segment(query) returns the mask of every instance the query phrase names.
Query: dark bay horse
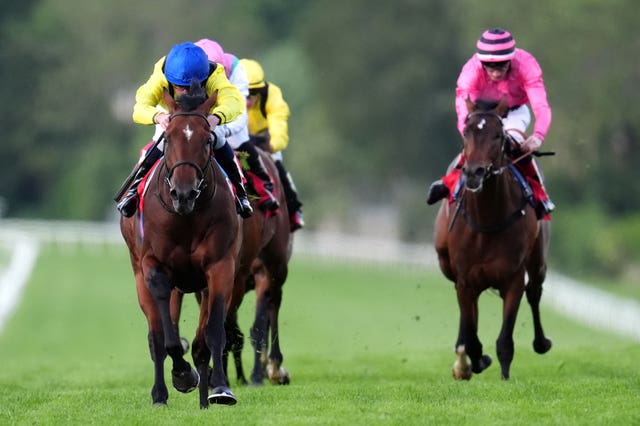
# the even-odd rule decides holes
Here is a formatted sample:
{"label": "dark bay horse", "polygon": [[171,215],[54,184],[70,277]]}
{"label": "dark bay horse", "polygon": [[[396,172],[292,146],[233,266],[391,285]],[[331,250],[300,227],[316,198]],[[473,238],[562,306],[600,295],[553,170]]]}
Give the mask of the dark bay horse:
{"label": "dark bay horse", "polygon": [[[165,89],[164,100],[172,117],[165,133],[164,157],[149,178],[149,185],[143,198],[144,206],[141,213],[131,218],[121,218],[121,231],[129,249],[139,302],[148,322],[149,348],[154,365],[155,377],[151,393],[154,405],[165,405],[169,396],[164,377],[164,361],[168,354],[173,361],[172,382],[177,391],[188,392],[200,387],[200,408],[207,408],[210,403],[233,405],[237,401],[229,387],[221,358],[225,344],[224,321],[232,299],[235,269],[241,241],[240,224],[235,208],[234,197],[222,171],[212,159],[212,150],[207,113],[217,100],[215,94],[208,98],[198,84],[192,84],[189,93],[178,98],[178,104]],[[193,357],[197,372],[183,357],[183,349],[177,331],[172,325],[170,314],[170,296],[174,287],[189,293],[206,290],[208,294],[207,302],[202,304],[193,349]],[[209,374],[209,363],[213,362],[213,371]]]}
{"label": "dark bay horse", "polygon": [[[283,357],[280,347],[279,314],[282,298],[282,289],[288,274],[288,262],[291,256],[292,242],[284,191],[275,164],[268,154],[258,148],[261,158],[274,183],[274,192],[280,204],[279,213],[264,212],[258,207],[256,198],[251,200],[255,215],[242,221],[242,242],[237,264],[233,296],[225,324],[227,340],[225,351],[225,369],[227,364],[228,352],[232,353],[238,380],[241,384],[248,384],[242,364],[241,354],[244,344],[244,336],[238,323],[238,311],[247,292],[255,289],[256,299],[256,309],[254,321],[250,333],[254,356],[254,363],[250,378],[253,385],[262,385],[265,373],[273,384],[288,384],[290,380],[289,372],[282,367]],[[183,293],[177,289],[172,296],[171,304],[174,326],[178,329]],[[199,304],[208,296],[204,293],[197,296]]]}
{"label": "dark bay horse", "polygon": [[278,213],[274,215],[268,212],[263,212],[256,206],[256,201],[252,201],[255,214],[243,222],[243,236],[232,306],[227,322],[228,346],[234,357],[237,375],[240,382],[246,382],[241,361],[241,353],[244,336],[238,324],[237,311],[243,300],[245,293],[252,289],[255,291],[256,303],[254,322],[250,330],[250,335],[254,357],[253,367],[250,378],[253,385],[262,385],[265,373],[273,384],[287,384],[291,381],[288,371],[282,367],[283,357],[280,346],[279,315],[282,299],[282,290],[288,274],[288,263],[290,259],[293,241],[289,223],[289,215],[284,190],[275,164],[268,154],[258,149],[263,162],[274,183],[274,191],[280,205]]}
{"label": "dark bay horse", "polygon": [[[464,187],[457,199],[457,204],[452,206],[446,201],[441,204],[435,223],[435,247],[443,274],[455,284],[460,313],[459,332],[455,347],[459,358],[454,365],[454,378],[470,380],[471,372],[479,373],[491,365],[491,357],[484,354],[478,335],[478,298],[483,291],[492,288],[497,290],[503,300],[502,326],[496,342],[496,348],[503,379],[509,379],[514,352],[513,330],[523,293],[525,293],[532,311],[534,327],[533,349],[541,355],[550,349],[551,341],[545,337],[540,320],[539,308],[543,282],[546,276],[546,261],[550,237],[550,221],[538,221],[533,207],[528,203],[521,186],[509,166],[511,161],[506,152],[508,142],[501,119],[508,107],[504,99],[497,105],[485,106],[480,102],[476,105],[467,100],[469,114],[465,123],[463,154],[466,159],[462,171]],[[467,363],[467,354],[471,362],[470,369]],[[528,278],[525,286],[525,272]]]}

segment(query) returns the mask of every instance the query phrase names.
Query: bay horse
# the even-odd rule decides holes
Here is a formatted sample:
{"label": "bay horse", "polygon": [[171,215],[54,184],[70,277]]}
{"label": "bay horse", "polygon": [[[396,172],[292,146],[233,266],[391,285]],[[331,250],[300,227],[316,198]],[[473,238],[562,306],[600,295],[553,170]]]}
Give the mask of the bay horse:
{"label": "bay horse", "polygon": [[[148,337],[151,356],[154,366],[154,382],[151,393],[154,405],[166,405],[169,396],[164,377],[164,361],[168,355],[173,360],[172,375],[173,386],[180,392],[189,392],[198,387],[200,392],[200,408],[207,408],[210,403],[231,405],[236,403],[236,398],[229,387],[222,361],[222,355],[225,344],[224,319],[232,301],[235,269],[241,241],[240,224],[235,207],[234,196],[221,169],[212,159],[212,145],[207,114],[216,101],[216,93],[207,98],[204,90],[194,81],[187,94],[179,96],[176,102],[165,88],[163,97],[170,114],[170,122],[165,132],[164,156],[149,177],[148,187],[142,199],[143,207],[133,218],[121,217],[121,231],[129,249],[139,303],[148,321]],[[184,352],[177,332],[172,325],[170,314],[170,296],[174,287],[189,293],[207,290],[208,300],[201,305],[198,324],[193,346],[193,358],[197,371],[183,357]],[[214,367],[209,375],[210,361]]]}
{"label": "bay horse", "polygon": [[[455,284],[460,314],[459,331],[455,347],[458,358],[453,367],[454,378],[470,380],[472,373],[480,373],[492,364],[491,356],[484,354],[478,335],[478,297],[486,289],[496,289],[503,300],[502,325],[496,343],[496,349],[503,379],[510,379],[510,367],[514,354],[513,331],[523,292],[532,310],[534,330],[533,349],[541,355],[551,349],[551,341],[545,336],[540,319],[539,306],[547,270],[546,261],[550,239],[550,223],[546,220],[539,221],[518,180],[509,155],[510,142],[503,127],[502,118],[507,110],[506,99],[490,104],[479,100],[475,105],[468,98],[467,103],[469,113],[465,123],[463,142],[463,154],[465,161],[462,170],[463,187],[454,207],[447,200],[441,204],[435,222],[435,247],[442,273]],[[525,286],[525,272],[528,278]],[[469,367],[467,355],[471,363]]]}
{"label": "bay horse", "polygon": [[[274,192],[280,204],[279,211],[275,213],[262,211],[257,204],[257,197],[250,197],[254,211],[253,216],[242,221],[242,242],[237,264],[233,296],[225,323],[227,342],[224,355],[224,364],[226,370],[229,351],[232,354],[237,375],[237,379],[240,384],[248,384],[242,363],[241,355],[244,344],[244,336],[238,324],[238,311],[247,292],[255,289],[256,299],[256,307],[254,321],[250,331],[250,337],[253,349],[254,361],[250,377],[251,385],[262,385],[265,375],[274,384],[290,384],[290,373],[282,366],[283,358],[280,346],[279,313],[282,300],[282,289],[288,274],[288,263],[291,257],[293,238],[290,230],[284,190],[274,162],[266,152],[258,148],[259,154],[274,183]],[[174,326],[178,330],[183,293],[177,290],[172,293],[171,306]],[[196,296],[199,304],[207,298],[206,292]],[[183,347],[189,347],[186,342]]]}

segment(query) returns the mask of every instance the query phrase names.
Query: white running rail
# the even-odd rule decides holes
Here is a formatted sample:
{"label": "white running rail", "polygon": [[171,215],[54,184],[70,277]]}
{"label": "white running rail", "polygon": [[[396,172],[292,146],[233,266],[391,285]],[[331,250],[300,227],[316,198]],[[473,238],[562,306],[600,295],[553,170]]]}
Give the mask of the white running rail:
{"label": "white running rail", "polygon": [[[114,223],[88,222],[0,220],[0,242],[13,247],[13,255],[7,269],[3,272],[0,263],[0,333],[8,315],[13,311],[36,258],[39,241],[67,243],[102,244],[124,244],[118,225]],[[640,303],[627,299],[581,284],[574,280],[556,273],[550,273],[545,283],[542,306],[550,306],[563,315],[595,328],[607,330],[640,342]],[[394,241],[333,233],[312,233],[303,230],[295,234],[294,256],[322,257],[336,261],[352,261],[391,263],[406,266],[429,268],[437,267],[437,259],[433,247],[428,244],[411,244]]]}

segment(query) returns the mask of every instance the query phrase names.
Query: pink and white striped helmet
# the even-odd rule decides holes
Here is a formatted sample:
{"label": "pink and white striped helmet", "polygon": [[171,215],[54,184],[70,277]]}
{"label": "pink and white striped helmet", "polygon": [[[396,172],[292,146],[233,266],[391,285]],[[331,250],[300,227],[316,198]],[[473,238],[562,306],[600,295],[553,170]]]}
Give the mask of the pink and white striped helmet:
{"label": "pink and white striped helmet", "polygon": [[514,57],[516,42],[512,35],[508,31],[498,28],[490,29],[485,31],[477,42],[476,46],[477,48],[476,55],[479,60],[483,62],[501,62],[510,60]]}

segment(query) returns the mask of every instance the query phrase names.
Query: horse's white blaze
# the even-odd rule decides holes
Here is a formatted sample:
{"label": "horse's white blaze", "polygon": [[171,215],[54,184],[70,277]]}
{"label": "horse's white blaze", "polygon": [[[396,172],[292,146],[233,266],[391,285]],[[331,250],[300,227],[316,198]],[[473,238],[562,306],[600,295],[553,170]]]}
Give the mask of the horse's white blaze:
{"label": "horse's white blaze", "polygon": [[189,142],[193,134],[193,132],[190,128],[188,124],[187,125],[183,130],[183,133]]}
{"label": "horse's white blaze", "polygon": [[486,124],[486,120],[483,118],[478,122],[477,127],[477,128],[481,130],[483,129],[485,124]]}

